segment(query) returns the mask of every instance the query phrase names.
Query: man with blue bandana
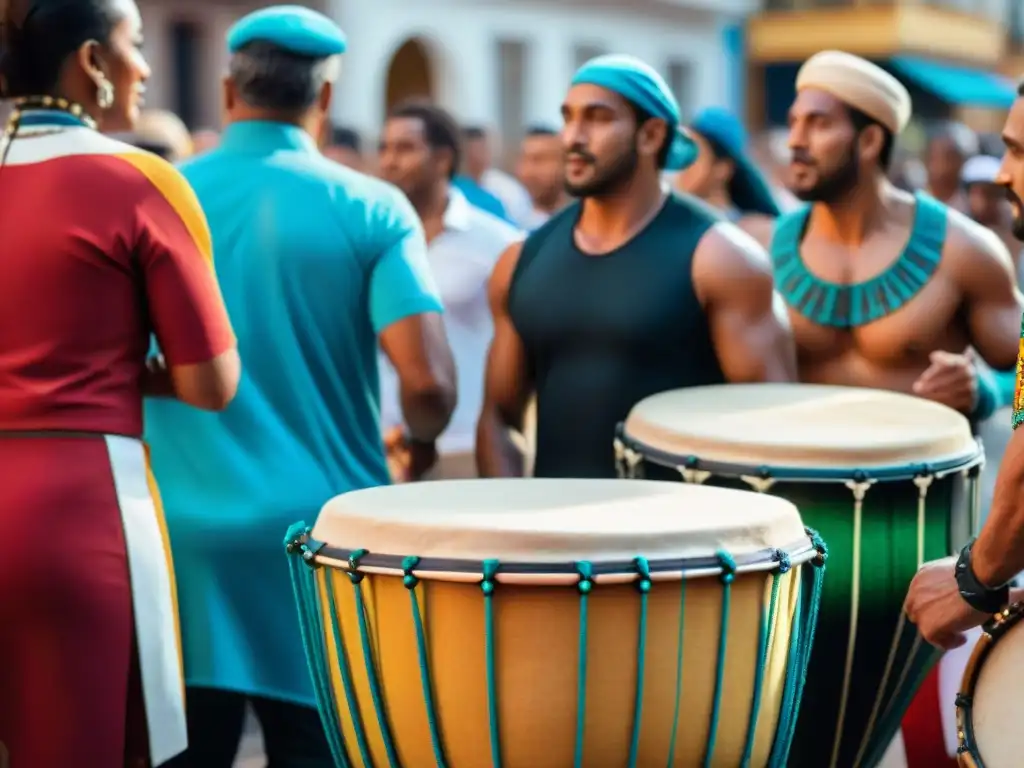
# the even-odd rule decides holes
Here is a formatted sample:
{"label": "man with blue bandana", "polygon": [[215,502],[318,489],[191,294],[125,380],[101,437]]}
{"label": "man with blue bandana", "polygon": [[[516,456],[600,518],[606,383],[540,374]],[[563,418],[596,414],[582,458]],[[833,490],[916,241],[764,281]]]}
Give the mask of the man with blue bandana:
{"label": "man with blue bandana", "polygon": [[727,218],[752,235],[761,235],[769,238],[775,219],[781,212],[769,185],[749,156],[747,151],[748,139],[745,129],[737,117],[727,110],[719,107],[710,107],[700,111],[689,126],[689,131],[699,151],[695,162],[678,174],[675,183],[678,189],[698,197],[724,213]]}
{"label": "man with blue bandana", "polygon": [[508,438],[509,430],[520,430],[527,402],[535,392],[537,408],[535,475],[551,477],[615,477],[613,442],[615,427],[641,398],[669,389],[729,382],[789,381],[795,379],[795,355],[787,320],[776,309],[769,258],[751,239],[698,200],[665,194],[660,172],[686,168],[698,151],[681,126],[678,105],[662,78],[651,67],[632,57],[612,55],[589,60],[575,75],[562,107],[566,191],[580,199],[550,219],[523,243],[506,249],[492,276],[489,290],[496,333],[489,354],[484,403],[478,427],[477,462],[483,476],[519,475],[523,463]]}
{"label": "man with blue bandana", "polygon": [[290,523],[314,520],[325,501],[345,491],[389,483],[379,418],[378,343],[396,370],[408,439],[431,457],[433,442],[448,423],[454,404],[454,370],[441,316],[441,302],[429,271],[423,232],[416,213],[398,189],[325,158],[317,150],[346,38],[331,20],[304,7],[267,7],[242,19],[229,32],[230,67],[224,90],[229,124],[218,148],[182,167],[209,219],[218,275],[246,367],[236,400],[223,413],[205,414],[166,400],[146,403],[145,424],[156,476],[160,478],[177,573],[186,678],[189,750],[175,767],[231,768],[249,702],[261,723],[269,765],[279,768],[333,766],[311,684],[282,542]]}

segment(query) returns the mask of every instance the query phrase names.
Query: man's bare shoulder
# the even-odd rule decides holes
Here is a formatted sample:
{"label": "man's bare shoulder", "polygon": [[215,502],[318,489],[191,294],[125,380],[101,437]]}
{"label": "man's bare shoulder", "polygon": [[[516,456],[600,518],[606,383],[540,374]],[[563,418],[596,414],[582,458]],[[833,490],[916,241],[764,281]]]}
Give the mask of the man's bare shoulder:
{"label": "man's bare shoulder", "polygon": [[509,277],[517,265],[526,239],[519,237],[507,245],[501,253],[495,265],[495,272],[506,273]]}
{"label": "man's bare shoulder", "polygon": [[517,240],[507,246],[498,258],[492,270],[488,283],[488,296],[492,309],[506,308],[509,291],[522,250],[524,240]]}
{"label": "man's bare shoulder", "polygon": [[1009,251],[996,233],[972,220],[964,214],[947,206],[947,225],[944,255],[950,258],[951,266],[957,269],[966,268],[970,269],[985,268],[1004,270],[1011,275],[1013,271],[1013,263]]}
{"label": "man's bare shoulder", "polygon": [[773,274],[771,260],[764,248],[750,235],[732,223],[723,221],[715,224],[703,235],[694,252],[692,270],[694,288],[702,304],[707,307],[710,303],[741,301],[746,296],[770,295],[773,291]]}
{"label": "man's bare shoulder", "polygon": [[771,260],[765,248],[748,232],[731,222],[721,221],[713,225],[704,235],[698,244],[694,255],[695,269],[708,270],[727,276],[731,274],[749,275],[764,274],[771,276],[772,270]]}
{"label": "man's bare shoulder", "polygon": [[750,235],[765,249],[770,249],[775,227],[776,219],[767,215],[759,214],[749,214],[740,218],[736,223],[739,228]]}

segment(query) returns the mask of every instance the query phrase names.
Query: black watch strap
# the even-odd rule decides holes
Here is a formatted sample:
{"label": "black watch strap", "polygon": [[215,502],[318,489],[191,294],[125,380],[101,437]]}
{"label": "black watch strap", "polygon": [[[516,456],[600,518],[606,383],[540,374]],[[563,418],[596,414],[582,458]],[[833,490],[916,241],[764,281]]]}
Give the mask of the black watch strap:
{"label": "black watch strap", "polygon": [[955,567],[955,575],[960,596],[973,608],[978,611],[989,614],[995,614],[1005,609],[1009,602],[1009,585],[1005,584],[995,588],[990,588],[980,582],[974,574],[971,562],[972,540],[961,552]]}

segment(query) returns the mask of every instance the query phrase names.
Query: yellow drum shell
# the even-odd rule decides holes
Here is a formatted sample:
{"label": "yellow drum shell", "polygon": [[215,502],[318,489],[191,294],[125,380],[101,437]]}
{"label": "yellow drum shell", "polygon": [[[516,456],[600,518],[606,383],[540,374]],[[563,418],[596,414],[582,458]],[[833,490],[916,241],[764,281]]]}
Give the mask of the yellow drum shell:
{"label": "yellow drum shell", "polygon": [[[710,748],[715,766],[739,766],[746,748],[764,620],[772,615],[750,765],[766,766],[777,734],[803,571],[812,555],[796,508],[781,499],[738,491],[653,482],[524,480],[435,483],[379,489],[361,499],[342,496],[324,509],[312,539],[392,554],[512,561],[598,562],[621,559],[626,551],[656,559],[670,554],[708,557],[721,547],[742,562],[727,595],[717,569],[656,574],[647,601],[638,765],[700,766]],[[388,766],[384,737],[375,709],[361,640],[356,588],[362,590],[369,644],[400,764],[416,768],[436,765],[423,689],[411,595],[415,595],[426,633],[434,709],[448,768],[485,768],[491,764],[485,609],[479,573],[418,572],[420,584],[410,592],[399,570],[366,566],[358,588],[350,582],[346,560],[332,558],[330,547],[321,553],[315,575],[332,692],[350,762],[361,767],[356,728],[347,700],[333,624],[337,624],[374,764]],[[502,768],[569,768],[575,763],[581,599],[572,574],[527,575],[499,572],[493,599],[495,676]],[[582,764],[590,768],[628,766],[636,707],[641,601],[634,572],[599,576],[587,601],[585,721]],[[744,570],[741,556],[801,543],[805,546],[787,573],[777,574],[770,559]],[[722,691],[716,729],[712,730],[723,608],[728,605]],[[491,507],[485,516],[475,514],[482,488],[484,482]],[[769,612],[774,580],[778,580],[774,610]],[[674,730],[674,761],[668,762]]]}

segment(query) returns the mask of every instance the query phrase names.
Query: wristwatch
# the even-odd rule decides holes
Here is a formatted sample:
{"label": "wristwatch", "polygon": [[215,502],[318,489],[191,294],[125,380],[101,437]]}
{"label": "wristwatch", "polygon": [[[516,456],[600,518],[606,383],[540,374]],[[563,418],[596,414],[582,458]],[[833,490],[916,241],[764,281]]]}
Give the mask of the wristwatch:
{"label": "wristwatch", "polygon": [[988,614],[996,614],[1006,608],[1009,603],[1009,583],[993,588],[988,587],[980,582],[974,573],[971,563],[971,554],[974,541],[972,541],[962,549],[955,567],[955,575],[960,596],[975,610]]}

